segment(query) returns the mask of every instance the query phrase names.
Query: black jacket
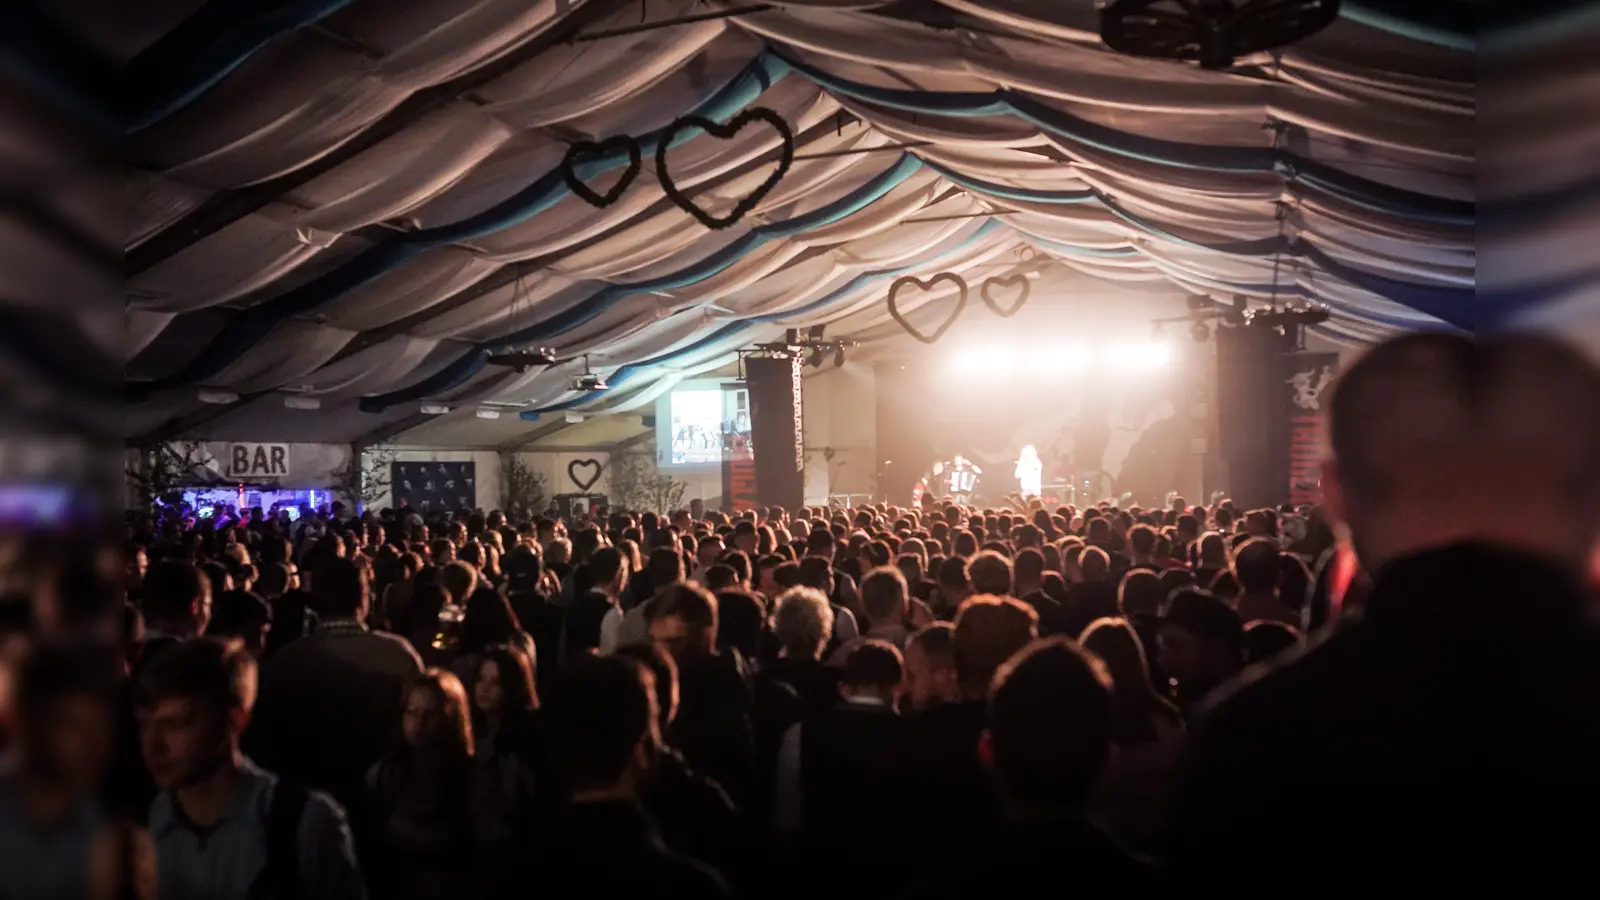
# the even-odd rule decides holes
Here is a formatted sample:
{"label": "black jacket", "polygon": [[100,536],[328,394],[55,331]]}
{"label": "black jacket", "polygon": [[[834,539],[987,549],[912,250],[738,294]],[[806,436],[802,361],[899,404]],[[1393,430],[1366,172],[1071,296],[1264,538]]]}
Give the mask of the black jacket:
{"label": "black jacket", "polygon": [[527,896],[619,898],[630,897],[667,897],[685,900],[721,900],[733,896],[720,874],[705,864],[668,850],[652,821],[635,805],[626,803],[597,803],[571,806],[558,816],[547,842],[537,847],[526,877]]}
{"label": "black jacket", "polygon": [[1559,883],[1565,896],[1594,895],[1593,847],[1600,842],[1600,820],[1592,814],[1600,797],[1600,637],[1584,622],[1582,590],[1572,578],[1543,560],[1484,545],[1461,544],[1392,563],[1379,574],[1364,617],[1338,625],[1308,650],[1246,673],[1244,682],[1221,691],[1194,738],[1191,776],[1179,804],[1174,855],[1175,877],[1235,897],[1299,896],[1422,895],[1465,881],[1508,875],[1524,892]]}

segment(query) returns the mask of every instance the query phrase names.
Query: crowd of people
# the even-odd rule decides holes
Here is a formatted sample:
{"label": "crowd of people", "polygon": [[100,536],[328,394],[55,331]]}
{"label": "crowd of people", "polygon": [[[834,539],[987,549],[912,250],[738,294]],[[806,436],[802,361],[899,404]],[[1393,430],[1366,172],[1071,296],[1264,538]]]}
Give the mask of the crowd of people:
{"label": "crowd of people", "polygon": [[[130,513],[122,593],[102,608],[43,592],[6,604],[0,670],[8,678],[0,800],[0,898],[210,898],[819,897],[979,897],[1090,889],[1125,898],[1194,890],[1244,897],[1429,895],[1461,870],[1517,869],[1523,887],[1590,885],[1600,783],[1600,656],[1585,569],[1600,526],[1600,375],[1578,355],[1538,338],[1488,343],[1424,334],[1380,346],[1345,375],[1334,396],[1325,507],[1297,510],[1189,506],[980,510],[930,498],[922,507],[611,514],[601,521],[509,520],[501,512],[307,511],[291,529],[276,516],[197,521]],[[1312,523],[1293,543],[1278,528],[1289,511]],[[1359,559],[1364,575],[1338,579],[1341,557]]]}

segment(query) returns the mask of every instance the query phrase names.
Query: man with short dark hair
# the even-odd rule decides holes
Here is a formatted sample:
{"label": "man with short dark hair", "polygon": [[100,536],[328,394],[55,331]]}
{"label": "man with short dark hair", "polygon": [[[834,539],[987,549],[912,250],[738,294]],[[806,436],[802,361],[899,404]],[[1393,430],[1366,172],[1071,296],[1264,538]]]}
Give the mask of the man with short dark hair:
{"label": "man with short dark hair", "polygon": [[[805,852],[821,858],[842,858],[862,849],[862,834],[873,851],[892,861],[911,849],[918,830],[908,815],[910,736],[908,722],[898,714],[897,703],[904,677],[901,653],[888,642],[865,638],[848,649],[835,707],[788,729],[779,751],[774,824],[781,833],[800,834]],[[859,860],[849,866],[851,896],[869,896],[902,886],[904,877],[899,865],[868,865]]]}
{"label": "man with short dark hair", "polygon": [[997,596],[1013,596],[1014,584],[1014,575],[1011,561],[994,550],[985,550],[972,559],[967,569],[972,582],[972,588],[975,593]]}
{"label": "man with short dark hair", "polygon": [[904,654],[905,685],[903,693],[906,703],[913,711],[925,712],[941,704],[958,702],[960,698],[960,688],[953,657],[954,627],[948,623],[936,623],[918,630],[909,637]]}
{"label": "man with short dark hair", "polygon": [[909,634],[906,625],[908,613],[908,586],[899,569],[887,565],[869,571],[861,582],[862,606],[868,621],[867,630],[863,637],[885,641],[898,649],[902,649]]}
{"label": "man with short dark hair", "polygon": [[1111,753],[1113,721],[1112,682],[1103,664],[1064,636],[1039,640],[1013,656],[994,676],[983,738],[984,756],[998,786],[1005,825],[975,860],[942,870],[936,880],[911,895],[918,900],[988,896],[1025,896],[1061,877],[1063,864],[1076,884],[1114,885],[1117,897],[1156,898],[1163,895],[1152,867],[1135,859],[1088,820],[1087,805]]}
{"label": "man with short dark hair", "polygon": [[645,563],[643,583],[650,589],[650,595],[640,600],[635,593],[635,604],[623,613],[617,636],[617,646],[625,646],[650,642],[650,619],[660,597],[686,578],[686,569],[683,555],[679,551],[674,541],[657,547],[651,551]]}
{"label": "man with short dark hair", "polygon": [[970,580],[967,560],[959,556],[952,556],[941,561],[935,570],[936,586],[931,607],[936,616],[942,621],[953,621],[962,605],[974,593]]}
{"label": "man with short dark hair", "polygon": [[1264,539],[1251,539],[1234,550],[1231,568],[1240,586],[1240,595],[1234,605],[1243,623],[1264,620],[1297,626],[1301,615],[1282,601],[1279,590],[1281,575],[1281,552],[1277,544]]}
{"label": "man with short dark hair", "polygon": [[333,559],[318,568],[312,586],[313,595],[326,616],[312,634],[288,644],[271,655],[261,673],[261,692],[246,742],[251,757],[272,771],[329,794],[349,809],[363,797],[365,774],[388,746],[400,715],[403,690],[423,668],[417,652],[401,637],[370,631],[364,623],[370,600],[366,571],[351,560]]}
{"label": "man with short dark hair", "polygon": [[592,585],[568,607],[564,621],[563,638],[561,655],[564,661],[593,652],[609,653],[618,646],[623,614],[618,600],[626,586],[629,575],[627,558],[615,547],[607,546],[594,551],[587,564]]}
{"label": "man with short dark hair", "polygon": [[564,669],[544,699],[541,714],[552,766],[567,793],[568,804],[547,833],[548,839],[533,846],[538,859],[529,874],[544,884],[579,887],[596,897],[659,896],[714,899],[732,896],[719,874],[703,864],[667,850],[655,828],[639,808],[662,746],[653,673],[638,662],[622,656],[580,658]]}
{"label": "man with short dark hair", "polygon": [[1012,598],[980,595],[970,598],[955,619],[951,652],[960,700],[939,705],[916,718],[911,769],[918,778],[935,780],[943,787],[938,803],[930,797],[912,801],[919,808],[915,818],[926,823],[923,828],[951,839],[977,838],[996,822],[998,807],[991,780],[981,767],[975,749],[983,729],[989,686],[995,672],[1006,659],[1037,637],[1038,615],[1029,607]]}
{"label": "man with short dark hair", "polygon": [[144,642],[139,657],[164,648],[174,642],[202,635],[209,622],[212,598],[211,582],[201,570],[193,564],[176,560],[163,560],[150,566],[143,582],[141,611],[145,622]]}
{"label": "man with short dark hair", "polygon": [[1600,523],[1600,373],[1577,349],[1534,335],[1480,337],[1440,332],[1408,335],[1381,345],[1347,368],[1326,404],[1333,455],[1323,468],[1323,490],[1329,517],[1344,524],[1372,585],[1360,619],[1341,623],[1307,651],[1286,654],[1218,700],[1192,735],[1190,782],[1178,805],[1174,866],[1194,891],[1245,898],[1283,896],[1286,885],[1313,885],[1324,897],[1445,893],[1463,884],[1519,884],[1522,891],[1594,895],[1600,879],[1593,864],[1600,785],[1593,763],[1600,755],[1600,648],[1583,579]]}
{"label": "man with short dark hair", "polygon": [[680,709],[669,738],[695,769],[719,781],[741,806],[749,802],[755,779],[751,714],[753,699],[746,663],[735,649],[720,653],[717,648],[718,608],[715,597],[691,582],[674,585],[660,597],[650,620],[651,641],[669,650],[679,668]]}
{"label": "man with short dark hair", "polygon": [[1158,630],[1157,643],[1161,668],[1176,682],[1175,701],[1187,716],[1197,712],[1200,704],[1216,689],[1239,672],[1244,664],[1243,624],[1237,612],[1223,600],[1210,592],[1198,589],[1186,589],[1176,592],[1169,600]]}
{"label": "man with short dark hair", "polygon": [[244,757],[239,745],[255,699],[256,664],[237,643],[197,638],[165,651],[142,670],[135,685],[141,748],[147,767],[161,791],[150,811],[149,830],[155,844],[162,898],[250,897],[361,898],[366,893],[343,808],[326,796],[284,782]]}

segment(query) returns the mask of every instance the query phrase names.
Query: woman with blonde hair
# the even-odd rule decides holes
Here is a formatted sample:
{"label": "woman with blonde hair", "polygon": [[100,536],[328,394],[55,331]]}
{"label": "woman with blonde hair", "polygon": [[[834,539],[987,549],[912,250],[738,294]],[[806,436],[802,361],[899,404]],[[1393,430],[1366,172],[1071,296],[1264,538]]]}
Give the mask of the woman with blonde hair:
{"label": "woman with blonde hair", "polygon": [[473,818],[474,742],[469,701],[461,681],[447,669],[431,668],[417,676],[405,691],[399,734],[390,751],[367,773],[368,827],[363,830],[372,846],[364,848],[374,896],[404,900],[475,895]]}
{"label": "woman with blonde hair", "polygon": [[1101,618],[1091,623],[1081,635],[1080,644],[1104,662],[1113,679],[1113,741],[1116,751],[1101,780],[1093,807],[1102,823],[1132,848],[1148,849],[1162,837],[1170,816],[1170,798],[1185,739],[1183,719],[1176,706],[1160,695],[1150,681],[1145,650],[1135,630],[1125,618]]}

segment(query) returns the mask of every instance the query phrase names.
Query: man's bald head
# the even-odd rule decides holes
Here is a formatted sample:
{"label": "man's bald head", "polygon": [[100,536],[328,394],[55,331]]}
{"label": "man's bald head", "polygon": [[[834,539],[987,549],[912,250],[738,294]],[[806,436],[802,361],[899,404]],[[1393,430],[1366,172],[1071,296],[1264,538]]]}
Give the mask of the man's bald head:
{"label": "man's bald head", "polygon": [[1600,373],[1577,349],[1552,338],[1522,334],[1478,340],[1453,334],[1408,335],[1377,347],[1349,369],[1337,384],[1329,410],[1333,455],[1324,478],[1330,503],[1350,527],[1363,556],[1373,567],[1403,553],[1454,541],[1481,540],[1511,544],[1577,561],[1593,543],[1600,520]]}

